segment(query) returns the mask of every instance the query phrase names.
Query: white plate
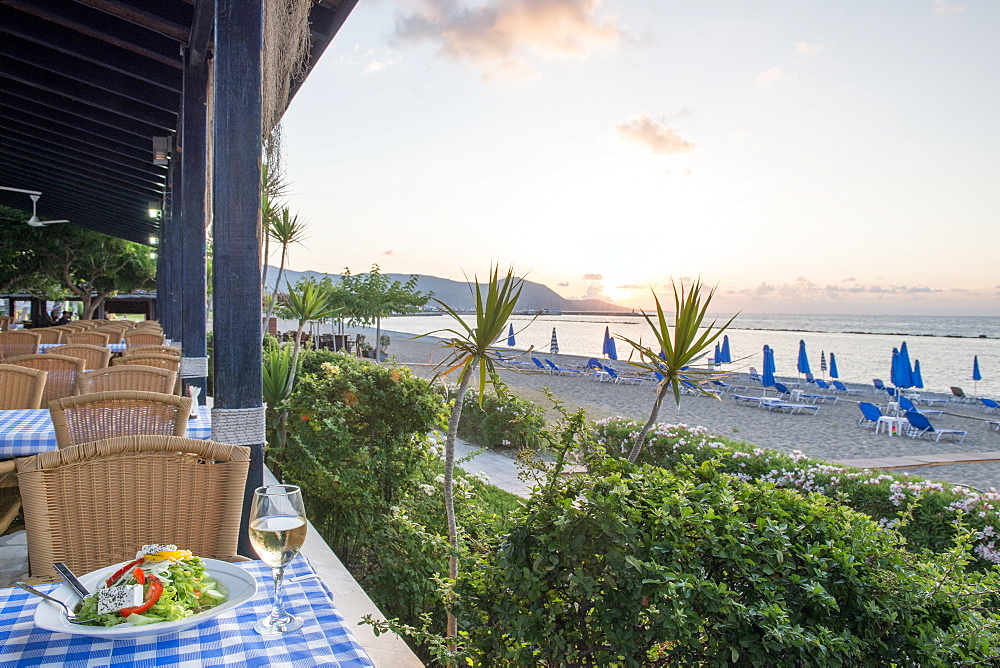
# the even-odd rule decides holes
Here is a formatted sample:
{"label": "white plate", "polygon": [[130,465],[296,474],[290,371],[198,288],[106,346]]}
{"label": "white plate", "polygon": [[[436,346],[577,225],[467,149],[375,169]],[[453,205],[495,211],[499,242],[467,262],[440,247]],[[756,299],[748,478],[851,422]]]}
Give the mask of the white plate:
{"label": "white plate", "polygon": [[[69,623],[61,606],[40,599],[34,617],[35,625],[49,631],[82,635],[113,640],[166,635],[188,629],[231,610],[253,598],[259,589],[256,578],[245,570],[230,563],[211,559],[203,559],[208,573],[228,590],[228,599],[221,604],[204,612],[175,621],[136,626],[127,623],[112,627],[99,627]],[[105,580],[128,561],[83,575],[79,578],[85,587],[92,592],[96,590],[99,583]],[[51,596],[63,601],[71,608],[80,600],[64,583]]]}

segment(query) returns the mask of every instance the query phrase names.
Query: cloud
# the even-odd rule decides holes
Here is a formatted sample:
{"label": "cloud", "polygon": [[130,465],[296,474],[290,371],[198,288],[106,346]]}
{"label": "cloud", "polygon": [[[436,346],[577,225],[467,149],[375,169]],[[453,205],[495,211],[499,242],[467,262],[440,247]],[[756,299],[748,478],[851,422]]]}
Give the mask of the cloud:
{"label": "cloud", "polygon": [[944,0],[933,0],[933,9],[934,13],[940,16],[951,16],[965,11],[967,7],[959,5],[950,5]]}
{"label": "cloud", "polygon": [[646,289],[646,286],[634,284],[630,285],[624,285],[616,286],[615,290],[616,289],[621,290],[626,290],[635,291],[642,290]]}
{"label": "cloud", "polygon": [[796,50],[799,55],[810,57],[814,57],[825,48],[825,45],[817,43],[818,44],[811,44],[805,41],[796,42]]}
{"label": "cloud", "polygon": [[842,282],[855,282],[857,278],[851,277],[848,278],[842,279]]}
{"label": "cloud", "polygon": [[396,251],[392,249],[388,249],[388,250],[383,251],[382,255],[391,256],[396,255]]}
{"label": "cloud", "polygon": [[758,74],[756,81],[759,87],[766,87],[786,79],[790,78],[785,74],[780,66],[775,66]]}
{"label": "cloud", "polygon": [[470,62],[484,69],[487,73],[502,72],[519,77],[535,72],[527,61],[533,54],[544,54],[559,57],[586,57],[597,48],[614,44],[625,36],[613,17],[597,15],[600,0],[489,0],[473,3],[461,0],[413,0],[414,10],[409,15],[401,15],[397,20],[395,35],[399,41],[428,42],[439,45],[441,55],[456,61]]}
{"label": "cloud", "polygon": [[568,282],[561,282],[556,285],[559,287],[567,287],[571,284]]}
{"label": "cloud", "polygon": [[598,281],[603,280],[603,275],[596,273],[588,273],[583,275],[582,280],[593,281]]}
{"label": "cloud", "polygon": [[664,122],[652,119],[646,111],[639,115],[622,122],[615,123],[615,130],[621,140],[644,146],[656,154],[674,155],[688,153],[696,149],[697,145],[684,139],[673,129],[666,126]]}
{"label": "cloud", "polygon": [[604,294],[603,291],[605,286],[603,284],[593,283],[589,285],[581,299],[599,299],[605,301],[611,301],[610,297]]}

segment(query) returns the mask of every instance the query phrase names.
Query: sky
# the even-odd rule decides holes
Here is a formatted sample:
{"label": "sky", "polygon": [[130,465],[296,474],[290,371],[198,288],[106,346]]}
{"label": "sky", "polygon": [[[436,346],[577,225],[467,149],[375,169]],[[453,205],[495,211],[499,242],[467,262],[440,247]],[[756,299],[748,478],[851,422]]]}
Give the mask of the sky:
{"label": "sky", "polygon": [[309,223],[309,239],[289,252],[292,269],[358,273],[377,263],[383,272],[429,274],[458,280],[487,274],[491,261],[550,287],[566,298],[601,298],[626,306],[648,307],[653,292],[669,299],[671,281],[700,280],[716,287],[713,310],[770,313],[861,313],[933,315],[995,315],[1000,313],[1000,39],[1000,4],[994,0],[799,0],[690,2],[675,0],[361,0],[284,115],[284,165],[292,193],[287,204]]}

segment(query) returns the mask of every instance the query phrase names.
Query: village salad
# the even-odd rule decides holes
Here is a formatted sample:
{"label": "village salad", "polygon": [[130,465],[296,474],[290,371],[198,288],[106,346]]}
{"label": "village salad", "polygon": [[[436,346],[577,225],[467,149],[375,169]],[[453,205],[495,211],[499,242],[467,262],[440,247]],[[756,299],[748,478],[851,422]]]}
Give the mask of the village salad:
{"label": "village salad", "polygon": [[144,545],[133,561],[120,567],[105,580],[92,595],[84,599],[77,607],[76,614],[81,619],[90,619],[85,625],[110,627],[128,623],[136,626],[178,620],[203,612],[219,605],[227,600],[226,589],[206,572],[204,562],[187,550],[180,550],[174,545]]}

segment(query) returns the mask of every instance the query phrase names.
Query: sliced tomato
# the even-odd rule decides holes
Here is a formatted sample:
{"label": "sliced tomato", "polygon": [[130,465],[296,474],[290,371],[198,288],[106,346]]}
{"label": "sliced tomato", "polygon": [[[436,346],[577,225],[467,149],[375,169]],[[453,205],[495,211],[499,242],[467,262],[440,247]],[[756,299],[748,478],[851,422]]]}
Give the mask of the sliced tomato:
{"label": "sliced tomato", "polygon": [[120,613],[122,617],[127,617],[131,614],[140,614],[150,609],[159,600],[164,588],[162,582],[155,575],[146,575],[148,587],[145,600],[142,605],[130,608],[123,609]]}
{"label": "sliced tomato", "polygon": [[110,587],[123,575],[135,567],[140,565],[145,562],[143,558],[139,558],[122,567],[106,580],[105,586]]}

